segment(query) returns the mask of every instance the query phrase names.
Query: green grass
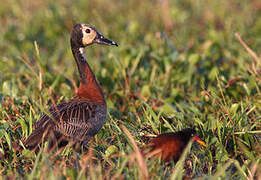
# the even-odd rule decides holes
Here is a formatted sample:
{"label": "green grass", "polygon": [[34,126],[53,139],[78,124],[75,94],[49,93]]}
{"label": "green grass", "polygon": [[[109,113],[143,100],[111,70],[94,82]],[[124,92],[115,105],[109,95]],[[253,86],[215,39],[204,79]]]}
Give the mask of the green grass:
{"label": "green grass", "polygon": [[[0,173],[3,179],[12,177],[32,179],[37,178],[48,179],[108,179],[112,178],[123,179],[137,179],[144,178],[144,170],[147,168],[150,179],[181,179],[185,173],[193,178],[214,179],[230,179],[261,178],[261,56],[261,5],[257,0],[253,1],[211,0],[162,1],[136,0],[131,1],[79,0],[75,1],[63,0],[50,1],[12,0],[4,0],[0,7],[0,95],[1,101],[0,112]],[[55,154],[48,154],[43,146],[38,156],[27,150],[18,151],[18,147],[33,130],[33,124],[52,105],[52,101],[61,102],[72,99],[79,77],[70,49],[69,36],[73,25],[80,22],[92,24],[107,37],[118,42],[119,48],[94,45],[87,49],[86,56],[100,83],[105,94],[108,106],[108,115],[107,122],[89,146],[89,150],[77,155],[69,148]],[[195,144],[187,148],[189,154],[183,157],[179,163],[172,163],[168,166],[156,159],[146,159],[143,167],[135,158],[135,149],[130,139],[132,136],[139,147],[143,147],[148,140],[145,134],[156,134],[172,131],[177,131],[189,127],[195,127],[200,138],[205,140],[207,147],[202,147]],[[246,50],[235,36],[237,31],[246,43],[257,55],[257,60]],[[130,132],[131,137],[124,133],[123,126]]]}

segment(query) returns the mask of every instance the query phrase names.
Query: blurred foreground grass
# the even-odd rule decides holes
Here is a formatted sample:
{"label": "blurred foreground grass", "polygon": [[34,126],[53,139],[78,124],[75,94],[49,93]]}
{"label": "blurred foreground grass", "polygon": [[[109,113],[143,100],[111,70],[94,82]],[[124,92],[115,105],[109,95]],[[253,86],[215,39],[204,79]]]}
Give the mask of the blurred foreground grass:
{"label": "blurred foreground grass", "polygon": [[[261,4],[258,0],[252,1],[244,0],[240,1],[226,0],[197,0],[171,1],[163,0],[145,1],[132,0],[117,1],[93,0],[88,1],[50,0],[3,0],[0,7],[0,96],[1,100],[0,129],[0,173],[3,178],[17,177],[51,179],[108,179],[112,178],[127,179],[141,179],[145,168],[148,169],[150,179],[181,178],[184,173],[187,177],[222,178],[230,179],[261,178],[261,142],[261,91],[261,59],[255,59],[235,37],[233,33],[238,32],[251,49],[260,57],[261,53]],[[44,149],[37,156],[27,150],[17,152],[17,147],[32,131],[32,125],[52,103],[69,100],[73,95],[79,79],[75,63],[71,54],[69,40],[69,33],[73,25],[80,22],[92,24],[107,37],[118,42],[119,48],[94,46],[88,48],[86,56],[103,88],[108,104],[108,116],[107,123],[89,146],[89,151],[75,155],[70,149],[54,154],[47,154]],[[146,167],[141,167],[133,158],[133,148],[121,125],[125,126],[134,138],[140,148],[148,141],[146,134],[157,134],[170,131],[177,131],[187,127],[196,127],[200,137],[209,145],[205,148],[195,145],[186,159],[185,166],[173,163],[167,166],[154,159],[146,159]]]}

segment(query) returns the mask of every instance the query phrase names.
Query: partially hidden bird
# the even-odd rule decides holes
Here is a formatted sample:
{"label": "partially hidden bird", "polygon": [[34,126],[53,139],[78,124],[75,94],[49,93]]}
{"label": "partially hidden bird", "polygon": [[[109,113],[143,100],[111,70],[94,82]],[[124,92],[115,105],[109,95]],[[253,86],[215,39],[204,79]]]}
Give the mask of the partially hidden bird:
{"label": "partially hidden bird", "polygon": [[196,130],[192,128],[186,128],[181,131],[175,132],[164,133],[157,136],[150,141],[142,150],[143,154],[148,158],[153,157],[161,157],[162,160],[167,161],[178,161],[187,145],[191,139],[195,141],[204,146],[206,146],[205,142],[199,138],[196,134]]}
{"label": "partially hidden bird", "polygon": [[106,119],[107,107],[103,92],[102,91],[91,68],[85,58],[84,48],[88,46],[94,44],[113,45],[117,46],[119,45],[115,42],[106,38],[96,30],[93,26],[86,24],[76,24],[73,28],[71,34],[71,38],[70,40],[72,53],[76,62],[80,76],[80,83],[75,96],[69,101],[50,107],[49,111],[40,118],[35,124],[35,128],[29,137],[24,142],[25,147],[32,150],[37,148],[43,141],[49,141],[49,148],[54,147],[62,147],[70,143],[78,147],[85,145],[97,134],[104,124]]}

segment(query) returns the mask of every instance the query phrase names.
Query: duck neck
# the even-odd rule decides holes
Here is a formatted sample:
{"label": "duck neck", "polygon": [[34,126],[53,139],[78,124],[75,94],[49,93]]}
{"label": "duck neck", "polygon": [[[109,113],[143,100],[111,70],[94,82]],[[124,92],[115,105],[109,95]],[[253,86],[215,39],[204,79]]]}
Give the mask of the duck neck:
{"label": "duck neck", "polygon": [[73,45],[73,42],[71,46],[73,55],[77,64],[78,69],[80,76],[80,85],[77,92],[77,96],[80,98],[86,99],[96,103],[99,104],[103,105],[106,104],[103,93],[98,83],[94,74],[84,56],[84,48],[82,47],[78,47]]}

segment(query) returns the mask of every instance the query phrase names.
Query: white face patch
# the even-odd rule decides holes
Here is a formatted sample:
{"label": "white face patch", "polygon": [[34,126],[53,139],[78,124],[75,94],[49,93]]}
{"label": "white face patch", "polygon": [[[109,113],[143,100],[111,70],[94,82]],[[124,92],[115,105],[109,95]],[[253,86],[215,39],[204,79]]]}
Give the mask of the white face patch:
{"label": "white face patch", "polygon": [[82,48],[79,48],[80,53],[83,55],[84,55],[84,48],[80,47]]}
{"label": "white face patch", "polygon": [[87,26],[89,25],[82,24],[81,27],[82,25],[82,32],[83,36],[82,40],[82,44],[86,46],[87,45],[89,45],[93,43],[93,41],[95,38],[97,34],[95,30],[91,27]]}

